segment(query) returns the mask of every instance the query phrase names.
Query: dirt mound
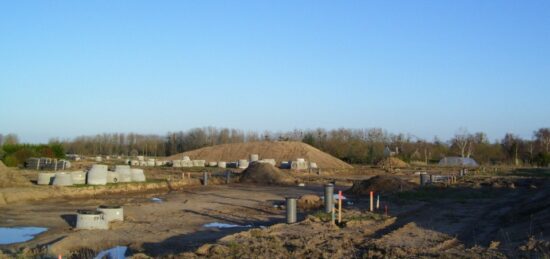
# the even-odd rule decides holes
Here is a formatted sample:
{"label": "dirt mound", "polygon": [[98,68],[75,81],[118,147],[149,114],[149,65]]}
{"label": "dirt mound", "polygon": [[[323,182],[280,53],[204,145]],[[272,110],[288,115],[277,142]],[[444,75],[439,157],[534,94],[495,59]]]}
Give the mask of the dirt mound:
{"label": "dirt mound", "polygon": [[345,192],[349,194],[360,195],[369,195],[370,191],[386,193],[391,193],[411,190],[415,188],[416,184],[406,181],[396,176],[381,175],[370,178],[369,180],[364,180],[359,182],[355,182],[351,188]]}
{"label": "dirt mound", "polygon": [[320,197],[316,195],[311,194],[307,194],[302,196],[297,200],[297,204],[298,208],[305,210],[309,210],[316,209],[320,208],[322,206],[322,202]]}
{"label": "dirt mound", "polygon": [[266,141],[262,142],[239,143],[218,145],[199,149],[171,156],[167,158],[173,160],[181,159],[185,156],[189,156],[192,159],[203,159],[209,161],[236,161],[240,159],[248,159],[251,154],[259,154],[260,159],[274,159],[279,163],[282,161],[292,161],[298,158],[303,158],[308,161],[317,163],[320,168],[327,169],[351,169],[352,166],[338,159],[307,144],[300,142],[278,141],[271,142]]}
{"label": "dirt mound", "polygon": [[384,168],[391,168],[389,167],[398,168],[404,168],[409,167],[409,164],[408,164],[400,159],[398,158],[393,157],[389,157],[389,158],[384,159],[377,163],[378,166]]}
{"label": "dirt mound", "polygon": [[15,172],[4,165],[2,161],[0,161],[0,188],[17,187],[28,186],[32,185],[28,179],[16,172]]}
{"label": "dirt mound", "polygon": [[246,170],[244,170],[240,178],[240,182],[247,183],[255,183],[272,185],[290,185],[295,183],[295,179],[290,175],[267,163],[252,162]]}

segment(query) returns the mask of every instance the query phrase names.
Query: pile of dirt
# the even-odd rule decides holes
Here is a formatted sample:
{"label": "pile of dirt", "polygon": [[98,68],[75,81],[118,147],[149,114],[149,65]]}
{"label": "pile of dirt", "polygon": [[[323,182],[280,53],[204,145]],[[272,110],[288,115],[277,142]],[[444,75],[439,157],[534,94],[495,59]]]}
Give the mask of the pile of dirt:
{"label": "pile of dirt", "polygon": [[297,200],[297,204],[298,208],[305,210],[309,210],[318,209],[322,206],[322,202],[320,196],[311,194],[307,194],[302,196]]}
{"label": "pile of dirt", "polygon": [[244,170],[240,178],[240,182],[247,183],[252,183],[272,185],[291,185],[295,183],[295,179],[287,173],[283,172],[277,168],[270,164],[266,163],[252,162],[246,170]]}
{"label": "pile of dirt", "polygon": [[2,161],[0,161],[0,188],[17,187],[30,186],[31,184],[29,180],[20,174],[16,172],[15,172],[4,165]]}
{"label": "pile of dirt", "polygon": [[387,193],[391,193],[411,190],[415,188],[416,184],[406,181],[396,176],[384,175],[379,175],[366,180],[359,181],[354,183],[352,187],[346,191],[347,194],[360,195],[369,195],[370,191],[376,192]]}
{"label": "pile of dirt", "polygon": [[279,141],[265,141],[263,142],[235,143],[231,144],[225,144],[207,147],[171,156],[166,159],[177,160],[187,156],[193,159],[202,159],[208,161],[237,161],[240,159],[248,159],[251,154],[259,154],[260,159],[274,159],[278,162],[285,161],[293,161],[300,157],[310,162],[315,162],[320,168],[327,169],[351,169],[352,166],[338,159],[307,144],[301,142]]}
{"label": "pile of dirt", "polygon": [[377,163],[377,166],[384,168],[404,168],[409,167],[409,164],[408,164],[400,159],[395,157],[389,157],[382,160]]}

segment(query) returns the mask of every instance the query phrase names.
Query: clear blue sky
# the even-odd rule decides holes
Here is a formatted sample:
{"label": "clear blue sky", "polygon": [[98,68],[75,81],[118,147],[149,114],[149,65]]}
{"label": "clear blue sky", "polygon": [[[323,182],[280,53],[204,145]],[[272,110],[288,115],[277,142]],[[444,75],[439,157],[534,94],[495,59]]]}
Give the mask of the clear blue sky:
{"label": "clear blue sky", "polygon": [[1,1],[0,6],[0,133],[16,132],[23,141],[44,142],[53,137],[65,138],[107,132],[163,133],[203,126],[232,127],[247,130],[291,130],[295,128],[360,128],[381,127],[391,132],[403,132],[430,139],[434,136],[449,138],[462,126],[471,132],[485,131],[493,141],[509,131],[529,139],[537,128],[550,126],[550,1],[265,1]]}

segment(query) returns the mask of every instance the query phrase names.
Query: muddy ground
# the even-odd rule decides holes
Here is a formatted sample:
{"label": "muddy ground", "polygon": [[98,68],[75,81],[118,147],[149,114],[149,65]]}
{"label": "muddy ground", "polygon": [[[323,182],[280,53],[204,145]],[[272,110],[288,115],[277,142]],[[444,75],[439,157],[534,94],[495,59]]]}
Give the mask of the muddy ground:
{"label": "muddy ground", "polygon": [[[441,184],[409,191],[381,195],[380,209],[368,213],[369,199],[363,196],[348,196],[344,206],[344,223],[334,227],[320,210],[301,211],[298,224],[284,225],[285,210],[273,206],[283,202],[285,197],[312,194],[322,195],[322,183],[337,180],[337,190],[344,190],[350,187],[352,180],[367,179],[373,175],[361,173],[339,175],[304,175],[299,178],[306,182],[306,187],[290,186],[263,186],[247,184],[213,185],[207,187],[190,185],[174,191],[162,190],[145,193],[97,195],[87,198],[59,198],[34,202],[21,202],[2,207],[0,226],[33,226],[48,227],[48,231],[25,243],[0,246],[4,253],[10,255],[69,255],[77,251],[87,251],[88,255],[115,246],[128,246],[127,256],[141,257],[190,258],[200,257],[225,258],[406,258],[546,258],[550,255],[550,180],[542,174],[502,174],[469,176],[452,185]],[[124,206],[125,222],[111,224],[111,230],[74,230],[75,210],[85,208],[94,208],[102,204],[119,204]],[[249,227],[224,229],[206,228],[202,225],[212,222],[231,223]],[[395,175],[410,181],[419,180],[412,172],[400,172]],[[161,198],[163,203],[152,202],[153,197]],[[180,171],[167,171],[176,178]]]}

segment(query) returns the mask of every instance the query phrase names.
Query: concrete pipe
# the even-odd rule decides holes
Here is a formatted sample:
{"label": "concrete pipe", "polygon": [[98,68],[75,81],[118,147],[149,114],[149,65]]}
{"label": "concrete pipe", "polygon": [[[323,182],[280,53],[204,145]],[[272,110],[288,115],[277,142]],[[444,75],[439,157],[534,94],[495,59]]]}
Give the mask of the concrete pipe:
{"label": "concrete pipe", "polygon": [[225,174],[225,183],[228,184],[230,183],[231,171],[226,171]]}
{"label": "concrete pipe", "polygon": [[250,163],[246,160],[239,160],[238,165],[238,166],[240,169],[244,169],[248,168],[249,164]]}
{"label": "concrete pipe", "polygon": [[134,182],[144,182],[146,181],[146,177],[143,170],[141,169],[131,169],[131,181]]}
{"label": "concrete pipe", "polygon": [[216,167],[218,163],[216,162],[208,162],[208,166],[211,167]]}
{"label": "concrete pipe", "polygon": [[49,185],[53,183],[53,178],[55,177],[55,173],[38,173],[38,177],[37,182],[38,185]]}
{"label": "concrete pipe", "polygon": [[420,174],[420,185],[423,186],[427,185],[430,181],[430,175],[426,174]]}
{"label": "concrete pipe", "polygon": [[296,202],[296,198],[292,198],[288,197],[286,199],[286,218],[287,224],[291,224],[296,222],[297,221]]}
{"label": "concrete pipe", "polygon": [[87,177],[87,183],[91,185],[105,185],[107,182],[107,165],[93,165],[90,171],[88,172]]}
{"label": "concrete pipe", "polygon": [[219,161],[217,165],[218,165],[219,168],[226,168],[227,166],[225,161]]}
{"label": "concrete pipe", "polygon": [[72,178],[73,184],[85,184],[86,182],[86,173],[83,171],[74,171],[70,173]]}
{"label": "concrete pipe", "polygon": [[208,172],[203,172],[203,185],[206,186],[208,185]]}
{"label": "concrete pipe", "polygon": [[53,181],[53,185],[56,186],[72,186],[73,184],[72,178],[71,174],[63,172],[60,172],[56,173]]}
{"label": "concrete pipe", "polygon": [[114,205],[100,205],[97,210],[103,213],[104,214],[104,218],[108,223],[114,221],[123,221],[124,219],[123,208],[122,206]]}
{"label": "concrete pipe", "polygon": [[115,172],[118,173],[118,182],[131,182],[132,180],[132,176],[130,166],[124,165],[116,165],[115,168]]}
{"label": "concrete pipe", "polygon": [[259,160],[259,155],[257,154],[251,154],[250,157],[250,162],[255,162]]}
{"label": "concrete pipe", "polygon": [[120,174],[118,172],[108,171],[107,172],[107,183],[118,183],[120,180]]}
{"label": "concrete pipe", "polygon": [[334,206],[334,185],[332,184],[326,184],[324,187],[324,193],[325,213],[331,213]]}
{"label": "concrete pipe", "polygon": [[310,162],[309,167],[312,169],[317,169],[318,167],[317,163],[313,162]]}
{"label": "concrete pipe", "polygon": [[89,230],[94,229],[108,229],[108,222],[105,220],[104,215],[102,212],[95,210],[78,210],[77,213],[76,229],[85,229]]}

